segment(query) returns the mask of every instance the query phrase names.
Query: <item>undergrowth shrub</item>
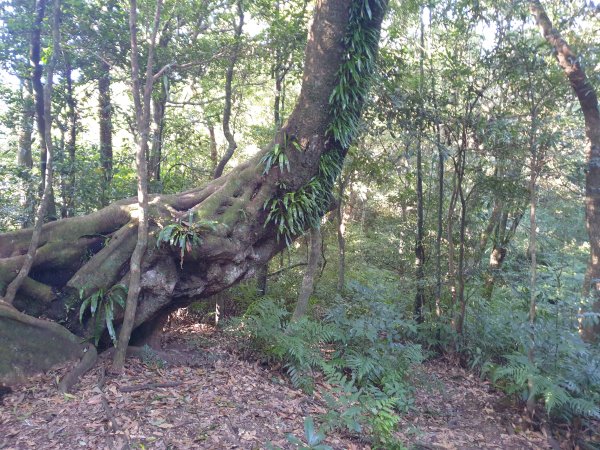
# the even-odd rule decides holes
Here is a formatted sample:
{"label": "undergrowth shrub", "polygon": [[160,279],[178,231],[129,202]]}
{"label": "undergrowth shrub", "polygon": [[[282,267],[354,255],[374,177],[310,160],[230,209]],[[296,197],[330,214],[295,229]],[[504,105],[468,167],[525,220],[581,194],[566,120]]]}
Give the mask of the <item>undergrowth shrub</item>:
{"label": "undergrowth shrub", "polygon": [[[598,348],[583,342],[577,330],[577,302],[572,299],[549,297],[549,289],[538,298],[537,316],[534,331],[535,336],[534,363],[530,362],[527,355],[531,344],[527,310],[527,300],[501,295],[495,297],[493,302],[479,302],[473,308],[473,318],[467,322],[461,351],[467,356],[471,367],[479,369],[484,376],[488,376],[505,392],[516,395],[524,402],[529,396],[528,382],[532,381],[534,388],[532,394],[551,419],[569,422],[575,418],[600,420],[600,352]],[[527,297],[530,293],[524,292],[522,297]],[[570,316],[573,320],[564,320]]]}
{"label": "undergrowth shrub", "polygon": [[401,413],[407,411],[412,403],[410,386],[405,382],[405,373],[423,360],[421,346],[410,341],[417,331],[414,321],[404,318],[399,305],[378,300],[375,291],[356,283],[349,283],[348,298],[337,300],[320,321],[307,317],[291,322],[291,314],[283,302],[264,298],[251,305],[245,315],[229,328],[249,337],[254,347],[272,361],[282,364],[294,386],[313,393],[315,377],[323,377],[328,389],[318,389],[329,410],[321,418],[325,430],[346,429],[351,432],[371,434],[375,445],[385,448],[401,448],[392,436]]}

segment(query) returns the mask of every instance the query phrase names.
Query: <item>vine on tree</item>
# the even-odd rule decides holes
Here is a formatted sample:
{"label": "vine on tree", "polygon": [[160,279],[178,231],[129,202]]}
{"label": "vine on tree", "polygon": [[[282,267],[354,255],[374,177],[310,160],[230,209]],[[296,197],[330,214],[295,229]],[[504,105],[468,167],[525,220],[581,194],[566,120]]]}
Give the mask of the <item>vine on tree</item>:
{"label": "vine on tree", "polygon": [[[327,130],[339,145],[321,155],[318,174],[295,192],[285,192],[286,186],[280,185],[280,194],[265,201],[263,208],[268,211],[265,226],[271,223],[276,226],[278,237],[284,236],[288,247],[292,241],[292,237],[308,228],[318,226],[332,199],[331,192],[336,179],[342,170],[345,152],[358,130],[362,108],[375,67],[375,59],[379,38],[378,28],[372,26],[373,12],[372,5],[377,8],[383,8],[382,0],[356,0],[351,3],[349,22],[344,42],[347,52],[337,74],[338,81],[329,98],[329,102],[333,119]],[[265,165],[263,174],[267,173],[277,163],[282,171],[285,165],[289,170],[287,158],[283,152],[286,146],[275,145],[261,160]]]}

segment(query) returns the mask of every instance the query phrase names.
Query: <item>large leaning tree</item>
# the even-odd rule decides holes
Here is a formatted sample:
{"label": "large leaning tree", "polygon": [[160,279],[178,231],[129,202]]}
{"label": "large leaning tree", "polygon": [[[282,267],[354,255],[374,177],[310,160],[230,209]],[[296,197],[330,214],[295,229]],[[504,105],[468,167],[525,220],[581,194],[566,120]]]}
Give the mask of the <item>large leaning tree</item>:
{"label": "large leaning tree", "polygon": [[[208,297],[240,281],[253,276],[255,271],[292,240],[317,223],[330,206],[332,186],[340,172],[346,152],[356,130],[374,63],[386,0],[318,0],[307,46],[301,93],[293,112],[270,145],[252,159],[204,186],[178,194],[150,196],[148,202],[150,230],[148,248],[143,258],[141,288],[134,326],[140,334],[162,315],[199,299]],[[98,305],[128,283],[129,262],[136,243],[138,204],[136,199],[124,199],[88,215],[44,224],[31,270],[16,294],[14,303],[0,302],[0,382],[15,379],[21,374],[44,369],[55,363],[80,357],[84,340],[91,339],[105,321],[91,316],[89,310],[80,319],[80,305],[88,299],[98,302],[94,315],[108,313]],[[21,230],[0,235],[0,286],[4,289],[15,277],[23,263],[33,230]],[[173,245],[160,242],[160,231],[168,227],[190,237]],[[117,326],[123,318],[123,311],[118,307],[108,312]],[[105,345],[111,343],[104,335]]]}

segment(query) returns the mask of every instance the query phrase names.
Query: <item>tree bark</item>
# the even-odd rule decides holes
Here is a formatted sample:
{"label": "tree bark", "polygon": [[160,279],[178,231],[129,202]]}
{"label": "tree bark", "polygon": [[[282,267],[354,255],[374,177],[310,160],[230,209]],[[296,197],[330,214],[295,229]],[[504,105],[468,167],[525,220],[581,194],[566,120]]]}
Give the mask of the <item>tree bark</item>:
{"label": "tree bark", "polygon": [[[543,36],[556,52],[556,57],[579,101],[585,122],[586,146],[585,204],[586,212],[586,227],[588,232],[590,245],[589,276],[590,289],[594,300],[592,308],[593,312],[600,314],[600,115],[597,94],[586,76],[577,56],[558,32],[553,26],[540,2],[536,0],[531,0],[530,9],[540,29]],[[590,342],[600,340],[600,323],[584,326],[583,337]]]}
{"label": "tree bark", "polygon": [[308,308],[308,302],[314,290],[315,279],[321,259],[322,234],[320,228],[313,228],[310,232],[310,247],[308,263],[302,282],[294,312],[293,311],[292,320],[297,320],[306,315]]}
{"label": "tree bark", "polygon": [[[264,209],[265,202],[305,188],[318,174],[322,154],[336,154],[344,157],[348,146],[332,136],[330,127],[335,118],[329,99],[338,82],[340,66],[353,51],[345,42],[351,8],[363,7],[364,2],[356,0],[321,0],[317,4],[306,50],[306,60],[302,87],[296,107],[270,146],[248,161],[239,165],[229,173],[200,187],[175,195],[153,195],[149,197],[150,243],[140,265],[140,302],[135,312],[133,323],[134,328],[165,311],[211,296],[242,280],[254,277],[256,269],[286,246],[273,221],[267,221],[268,211]],[[76,334],[83,337],[91,337],[89,322],[78,323],[79,289],[85,297],[101,288],[106,291],[116,284],[128,283],[134,275],[129,265],[131,253],[135,246],[140,208],[136,199],[124,199],[90,215],[65,219],[43,225],[39,250],[33,263],[32,273],[17,294],[14,305],[30,314],[60,321]],[[198,220],[217,221],[217,227],[202,234],[202,243],[185,254],[183,268],[179,268],[179,249],[166,246],[156,247],[156,234],[160,228],[189,217],[190,213]],[[21,264],[32,230],[21,230],[0,235],[0,281],[9,282],[15,277],[15,268]],[[370,45],[369,52],[375,53],[383,11],[379,2],[370,0],[371,18],[363,14],[361,29]],[[273,167],[265,173],[261,160],[276,144],[284,151],[290,164],[290,170]],[[115,324],[123,322],[123,310],[115,312]],[[358,116],[364,97],[360,96],[354,115]],[[362,75],[368,80],[369,72],[363,71]],[[294,142],[304,150],[299,152]]]}

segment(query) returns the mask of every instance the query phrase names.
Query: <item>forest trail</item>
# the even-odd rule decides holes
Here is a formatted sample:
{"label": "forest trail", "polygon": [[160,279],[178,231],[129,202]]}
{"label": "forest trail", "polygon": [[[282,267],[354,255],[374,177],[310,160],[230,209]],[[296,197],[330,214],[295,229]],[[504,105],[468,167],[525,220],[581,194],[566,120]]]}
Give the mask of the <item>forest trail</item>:
{"label": "forest trail", "polygon": [[[0,410],[0,449],[179,449],[259,449],[270,443],[276,448],[297,448],[286,439],[290,433],[302,439],[305,416],[323,413],[323,405],[317,400],[290,386],[279,373],[241,359],[228,351],[228,345],[221,334],[204,325],[187,324],[165,335],[165,343],[170,352],[178,352],[187,360],[185,365],[164,367],[150,357],[144,362],[130,358],[123,374],[117,377],[103,377],[105,361],[84,377],[73,395],[60,395],[56,387],[57,379],[66,372],[65,366],[37,377],[5,397]],[[413,378],[416,383],[414,410],[402,419],[400,436],[409,449],[548,449],[546,438],[539,433],[521,430],[518,426],[519,411],[501,403],[501,396],[488,385],[462,369],[438,361],[427,363]],[[336,449],[369,449],[368,444],[346,434],[328,433],[326,443]]]}
{"label": "forest trail", "polygon": [[[420,372],[412,377],[416,386],[414,410],[406,416],[402,416],[400,429],[402,430],[403,441],[412,444],[414,449],[501,449],[506,450],[551,448],[546,437],[540,433],[528,430],[520,411],[501,393],[495,390],[489,382],[480,380],[477,376],[461,368],[440,360],[424,363]],[[419,381],[416,376],[422,377]]]}

